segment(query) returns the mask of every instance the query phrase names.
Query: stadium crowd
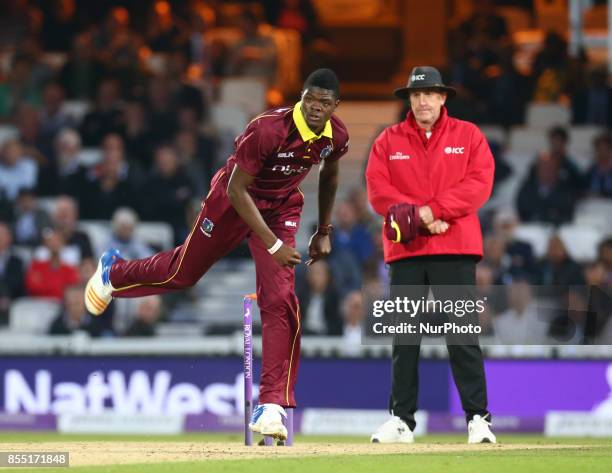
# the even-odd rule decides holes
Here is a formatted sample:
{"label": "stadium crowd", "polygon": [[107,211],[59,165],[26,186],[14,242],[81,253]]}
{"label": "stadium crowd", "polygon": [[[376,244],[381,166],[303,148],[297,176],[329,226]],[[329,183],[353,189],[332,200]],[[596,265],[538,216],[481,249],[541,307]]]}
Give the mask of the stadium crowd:
{"label": "stadium crowd", "polygon": [[[155,251],[133,233],[139,221],[161,221],[171,226],[175,245],[181,243],[189,232],[191,221],[215,171],[225,160],[231,143],[211,125],[210,110],[223,77],[247,76],[265,81],[270,105],[294,98],[277,88],[279,55],[271,35],[263,34],[263,19],[245,8],[232,18],[224,18],[216,3],[196,0],[187,2],[148,1],[132,2],[132,9],[88,4],[85,10],[73,0],[25,1],[4,2],[0,9],[0,48],[4,62],[0,72],[0,325],[7,325],[12,301],[22,296],[51,298],[63,302],[48,331],[53,335],[83,330],[93,336],[153,336],[159,320],[172,321],[172,304],[157,296],[144,298],[109,317],[94,319],[85,312],[82,286],[93,273],[99,254],[88,233],[80,229],[80,221],[108,221],[113,235],[106,245],[118,247],[126,258],[141,258]],[[482,320],[489,333],[503,332],[535,311],[531,285],[603,287],[603,297],[586,297],[581,303],[598,314],[596,325],[574,319],[577,332],[565,321],[551,321],[549,333],[564,334],[581,342],[604,331],[612,311],[612,236],[600,241],[596,259],[579,264],[570,257],[563,239],[554,233],[542,258],[537,257],[531,245],[514,235],[518,223],[535,222],[557,225],[573,221],[576,204],[588,197],[612,198],[612,135],[612,94],[604,72],[590,68],[585,58],[570,59],[564,39],[550,32],[527,77],[515,70],[512,59],[513,45],[503,18],[485,8],[452,31],[448,74],[459,95],[450,105],[451,114],[481,123],[523,124],[527,102],[570,100],[573,123],[603,126],[593,143],[592,164],[582,172],[568,153],[568,132],[557,126],[548,131],[549,149],[536,155],[519,189],[514,207],[484,214],[485,256],[478,268],[478,283],[484,291],[495,285],[510,285],[506,302]],[[349,343],[359,343],[359,327],[370,301],[384,296],[388,287],[387,269],[382,259],[380,220],[370,209],[364,187],[353,187],[336,202],[332,253],[328,260],[298,269],[296,290],[302,307],[304,334],[343,335]],[[273,26],[298,31],[306,59],[319,33],[314,9],[308,0],[265,2],[264,14]],[[496,187],[514,172],[499,143],[490,142],[496,159]],[[220,31],[231,30],[232,41],[225,41]],[[84,113],[70,104],[87,103]]]}

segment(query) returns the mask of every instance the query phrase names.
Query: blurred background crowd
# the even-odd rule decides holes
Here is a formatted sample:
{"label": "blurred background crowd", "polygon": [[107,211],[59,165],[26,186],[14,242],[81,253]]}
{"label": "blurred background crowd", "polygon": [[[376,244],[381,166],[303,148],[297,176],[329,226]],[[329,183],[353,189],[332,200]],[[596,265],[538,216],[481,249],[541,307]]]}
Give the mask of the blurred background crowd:
{"label": "blurred background crowd", "polygon": [[[67,334],[82,330],[94,337],[230,334],[242,326],[236,296],[252,291],[254,276],[246,247],[238,248],[193,290],[179,295],[115,301],[108,316],[94,319],[84,311],[83,284],[93,272],[100,253],[109,246],[118,247],[126,258],[141,258],[184,241],[213,175],[231,152],[234,139],[249,119],[267,108],[296,102],[303,76],[314,67],[332,66],[341,77],[345,112],[353,149],[343,163],[344,178],[334,212],[333,252],[329,260],[297,269],[297,288],[305,335],[342,335],[348,347],[360,344],[360,326],[370,301],[386,294],[389,278],[382,258],[380,219],[369,207],[362,172],[371,139],[380,128],[404,117],[407,110],[394,102],[377,103],[375,110],[391,110],[392,120],[368,112],[367,127],[356,118],[366,101],[390,97],[391,89],[407,80],[401,57],[386,57],[400,44],[405,5],[398,1],[358,0],[348,12],[345,1],[275,0],[256,2],[135,0],[92,2],[72,0],[11,0],[0,3],[0,324],[7,330]],[[581,343],[612,335],[610,288],[612,282],[612,98],[607,61],[587,42],[574,52],[568,43],[567,4],[559,15],[541,13],[541,2],[448,2],[443,63],[437,64],[459,93],[449,105],[450,114],[482,124],[497,162],[493,201],[482,212],[486,256],[478,267],[478,283],[485,292],[496,285],[509,286],[505,301],[482,317],[488,334],[509,333],[517,326]],[[588,286],[602,291],[570,296],[570,319],[552,319],[543,327],[536,314],[532,286]],[[583,11],[585,28],[606,33],[606,4],[594,1]],[[315,222],[316,209],[309,209],[301,225],[306,236]],[[339,11],[345,11],[348,23],[339,27],[335,22]],[[384,58],[384,67],[373,67],[371,55]],[[375,51],[355,42],[365,36]],[[592,323],[584,318],[590,312],[598,314]],[[299,250],[305,250],[307,239],[302,237]]]}

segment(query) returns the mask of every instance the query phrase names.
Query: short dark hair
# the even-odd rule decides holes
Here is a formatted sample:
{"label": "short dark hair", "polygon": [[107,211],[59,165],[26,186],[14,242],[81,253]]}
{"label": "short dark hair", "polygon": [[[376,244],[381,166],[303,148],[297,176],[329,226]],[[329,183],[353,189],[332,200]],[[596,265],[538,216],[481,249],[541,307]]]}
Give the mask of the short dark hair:
{"label": "short dark hair", "polygon": [[550,129],[548,134],[549,138],[550,139],[558,137],[567,142],[569,137],[567,131],[564,127],[560,126],[554,126],[554,127]]}
{"label": "short dark hair", "polygon": [[307,78],[303,86],[303,91],[311,87],[316,87],[327,90],[333,91],[336,98],[339,98],[339,81],[337,76],[333,70],[326,68],[320,68],[311,73]]}

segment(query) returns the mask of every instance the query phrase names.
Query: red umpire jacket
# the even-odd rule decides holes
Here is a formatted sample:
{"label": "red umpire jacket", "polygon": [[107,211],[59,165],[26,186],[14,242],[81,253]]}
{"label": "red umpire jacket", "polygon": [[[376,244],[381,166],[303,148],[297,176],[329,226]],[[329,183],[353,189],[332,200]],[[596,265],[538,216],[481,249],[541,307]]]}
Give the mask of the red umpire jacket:
{"label": "red umpire jacket", "polygon": [[439,118],[434,125],[429,139],[417,124],[412,113],[408,113],[406,120],[387,128],[376,138],[370,154],[366,174],[369,200],[375,211],[384,217],[392,204],[403,202],[430,206],[435,219],[442,219],[450,224],[448,231],[439,235],[430,235],[425,228],[408,244],[390,242],[385,237],[383,228],[384,256],[387,263],[409,257],[425,255],[448,254],[476,255],[482,257],[483,252],[482,235],[477,211],[489,198],[492,188],[494,169],[494,161],[488,144],[482,132],[472,123],[449,117],[443,106]]}

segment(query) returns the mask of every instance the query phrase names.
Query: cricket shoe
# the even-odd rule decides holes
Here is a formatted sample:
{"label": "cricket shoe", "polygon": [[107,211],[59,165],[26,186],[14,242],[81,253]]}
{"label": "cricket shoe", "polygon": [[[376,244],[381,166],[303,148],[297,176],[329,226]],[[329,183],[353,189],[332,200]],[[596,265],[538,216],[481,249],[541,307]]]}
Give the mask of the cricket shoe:
{"label": "cricket shoe", "polygon": [[488,421],[483,417],[479,415],[475,415],[468,423],[468,444],[491,443],[496,443],[496,436],[490,431],[491,422]]}
{"label": "cricket shoe", "polygon": [[413,433],[405,422],[399,416],[392,416],[390,419],[380,426],[370,439],[372,443],[414,443],[414,437]]}
{"label": "cricket shoe", "polygon": [[123,259],[117,249],[110,249],[103,253],[99,261],[95,272],[86,285],[85,294],[85,302],[87,310],[93,315],[97,316],[103,313],[112,300],[112,293],[114,290],[110,282],[110,269],[113,263]]}
{"label": "cricket shoe", "polygon": [[250,430],[256,433],[259,433],[265,436],[270,436],[276,439],[283,440],[287,439],[287,430],[283,421],[287,416],[284,408],[279,405],[270,403],[266,403],[256,407],[253,413],[251,421],[249,425]]}

